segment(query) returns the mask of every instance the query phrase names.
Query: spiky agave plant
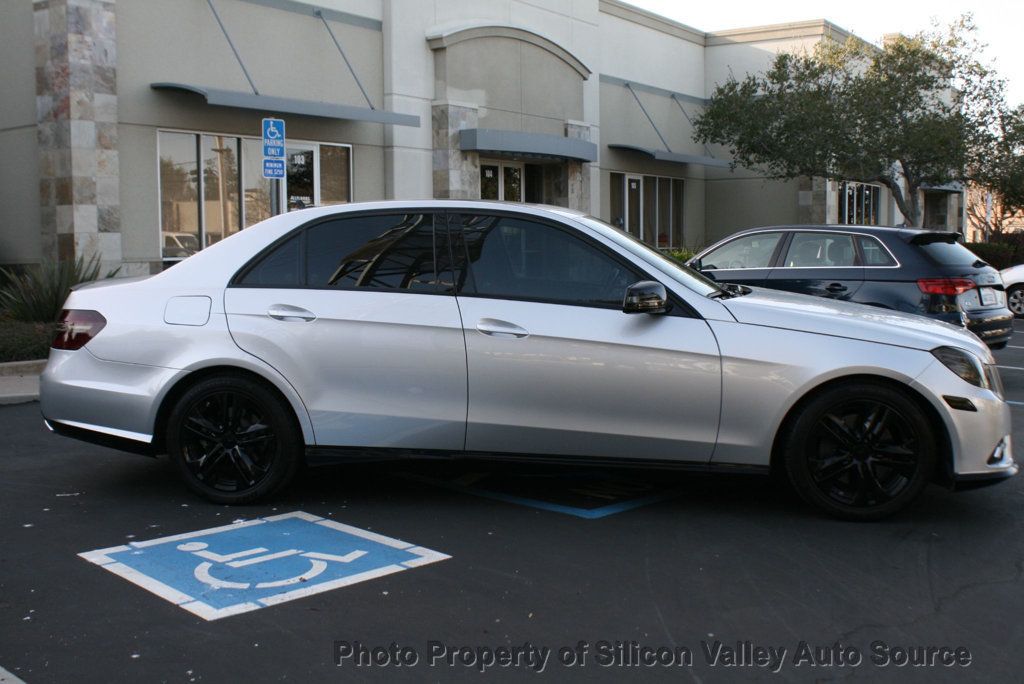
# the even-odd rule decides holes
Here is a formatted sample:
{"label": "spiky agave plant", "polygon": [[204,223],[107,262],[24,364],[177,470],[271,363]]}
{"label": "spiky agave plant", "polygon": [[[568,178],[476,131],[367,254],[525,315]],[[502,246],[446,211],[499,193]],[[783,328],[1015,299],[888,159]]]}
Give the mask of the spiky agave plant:
{"label": "spiky agave plant", "polygon": [[[72,285],[99,279],[101,265],[97,254],[87,259],[81,255],[73,261],[45,261],[37,267],[31,267],[19,272],[9,269],[0,269],[0,282],[6,282],[0,290],[0,313],[12,319],[47,323],[56,321]],[[105,276],[112,277],[120,269],[116,269]]]}

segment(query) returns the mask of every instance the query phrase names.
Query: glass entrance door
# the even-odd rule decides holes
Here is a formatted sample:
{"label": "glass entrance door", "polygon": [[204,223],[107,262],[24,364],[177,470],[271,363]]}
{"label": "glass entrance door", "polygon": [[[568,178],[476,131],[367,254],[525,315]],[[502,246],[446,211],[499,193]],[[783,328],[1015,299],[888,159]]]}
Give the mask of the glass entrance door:
{"label": "glass entrance door", "polygon": [[286,150],[286,176],[282,184],[283,204],[290,211],[312,207],[318,204],[316,179],[318,175],[318,161],[314,146],[298,145],[289,145]]}
{"label": "glass entrance door", "polygon": [[519,202],[523,202],[524,182],[524,165],[520,163],[483,160],[480,165],[481,199]]}

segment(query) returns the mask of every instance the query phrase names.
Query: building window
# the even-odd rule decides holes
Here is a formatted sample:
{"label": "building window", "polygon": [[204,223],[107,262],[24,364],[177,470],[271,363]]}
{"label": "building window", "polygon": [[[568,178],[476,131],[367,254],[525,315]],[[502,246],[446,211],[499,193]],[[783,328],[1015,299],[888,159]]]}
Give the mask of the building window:
{"label": "building window", "polygon": [[160,216],[162,256],[165,261],[180,260],[242,229],[278,214],[287,206],[288,210],[346,203],[351,200],[351,150],[350,146],[321,143],[289,142],[286,152],[286,177],[282,182],[262,178],[262,145],[260,139],[218,134],[160,131],[158,137]]}
{"label": "building window", "polygon": [[683,222],[683,180],[665,177],[633,175],[613,172],[610,176],[611,223],[659,249],[679,249],[684,247]]}
{"label": "building window", "polygon": [[879,214],[881,186],[856,182],[840,182],[839,187],[839,208],[838,223],[849,225],[878,225],[880,219]]}

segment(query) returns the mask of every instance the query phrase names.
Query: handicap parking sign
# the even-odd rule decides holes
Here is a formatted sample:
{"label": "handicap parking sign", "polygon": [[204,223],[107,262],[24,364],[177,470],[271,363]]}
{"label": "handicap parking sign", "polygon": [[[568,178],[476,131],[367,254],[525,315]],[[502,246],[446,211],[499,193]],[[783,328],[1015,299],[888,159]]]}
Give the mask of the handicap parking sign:
{"label": "handicap parking sign", "polygon": [[299,511],[78,554],[86,559],[209,621],[239,614],[353,584],[449,558],[442,553]]}
{"label": "handicap parking sign", "polygon": [[262,131],[263,153],[263,157],[282,158],[285,156],[285,123],[283,119],[269,118],[264,118],[262,121]]}

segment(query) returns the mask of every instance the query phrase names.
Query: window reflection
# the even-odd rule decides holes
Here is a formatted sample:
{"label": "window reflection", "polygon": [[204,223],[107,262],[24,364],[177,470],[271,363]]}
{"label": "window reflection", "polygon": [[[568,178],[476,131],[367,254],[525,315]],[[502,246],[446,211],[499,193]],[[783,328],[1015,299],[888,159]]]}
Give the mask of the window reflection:
{"label": "window reflection", "polygon": [[328,221],[310,228],[307,234],[307,284],[314,287],[349,287],[382,289],[447,290],[435,277],[433,216],[421,214],[401,214],[397,215],[373,215]]}
{"label": "window reflection", "polygon": [[198,251],[200,245],[199,233],[198,181],[196,139],[192,134],[161,132],[158,139],[159,149],[160,195],[160,217],[164,257],[172,258],[186,257]]}
{"label": "window reflection", "polygon": [[346,203],[350,201],[350,189],[349,170],[350,166],[349,153],[349,148],[345,147],[326,145],[320,145],[320,206],[326,206]]}
{"label": "window reflection", "polygon": [[242,139],[244,214],[244,223],[246,227],[267,219],[279,212],[275,209],[277,204],[274,185],[274,181],[262,177],[262,140],[250,139]]}
{"label": "window reflection", "polygon": [[240,208],[238,198],[239,180],[238,157],[238,139],[234,137],[203,135],[201,139],[200,152],[203,166],[204,222],[206,245],[210,245],[240,230]]}

